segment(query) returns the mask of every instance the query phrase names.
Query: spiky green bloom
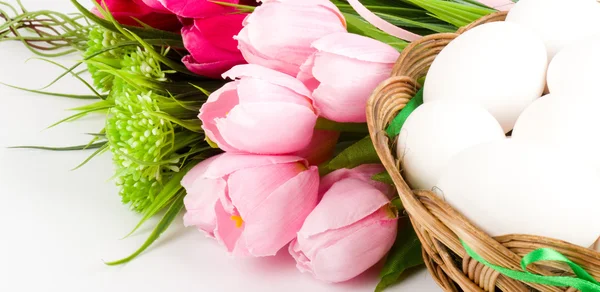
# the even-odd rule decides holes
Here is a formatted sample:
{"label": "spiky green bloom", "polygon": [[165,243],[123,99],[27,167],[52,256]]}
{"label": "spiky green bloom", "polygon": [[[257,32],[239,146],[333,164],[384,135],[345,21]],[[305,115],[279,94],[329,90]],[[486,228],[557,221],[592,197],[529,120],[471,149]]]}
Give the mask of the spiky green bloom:
{"label": "spiky green bloom", "polygon": [[[96,27],[91,29],[88,38],[88,47],[84,54],[85,59],[92,56],[108,48],[127,41],[127,39],[120,34],[107,30],[101,27]],[[121,62],[124,56],[135,50],[135,46],[125,46],[112,49],[91,58],[91,60],[103,63],[117,69],[121,68]],[[93,64],[87,63],[89,72],[91,73],[94,84],[95,87],[103,91],[109,91],[113,88],[114,75],[101,70]]]}
{"label": "spiky green bloom", "polygon": [[121,62],[121,67],[124,71],[149,78],[164,82],[167,81],[166,74],[173,71],[164,71],[161,67],[160,62],[153,57],[150,53],[141,47],[137,47],[137,50],[131,52],[124,56]]}
{"label": "spiky green bloom", "polygon": [[173,159],[175,138],[175,127],[169,120],[165,119],[158,105],[159,96],[151,91],[142,92],[119,79],[115,79],[112,93],[115,106],[110,109],[106,123],[106,136],[109,141],[110,149],[113,154],[113,160],[117,168],[117,185],[121,187],[121,194],[123,202],[130,203],[133,209],[141,211],[149,205],[160,190],[162,177],[165,172],[178,171],[178,159]]}

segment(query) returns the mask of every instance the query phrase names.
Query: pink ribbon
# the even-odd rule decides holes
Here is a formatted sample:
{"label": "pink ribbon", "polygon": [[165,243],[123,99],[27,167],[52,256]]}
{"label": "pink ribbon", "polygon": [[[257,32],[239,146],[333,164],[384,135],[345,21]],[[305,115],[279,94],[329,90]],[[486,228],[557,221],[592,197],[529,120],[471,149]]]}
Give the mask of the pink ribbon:
{"label": "pink ribbon", "polygon": [[513,1],[509,0],[477,0],[481,3],[489,7],[502,11],[506,11],[510,10],[515,3]]}
{"label": "pink ribbon", "polygon": [[376,15],[361,4],[359,0],[348,0],[349,3],[358,14],[365,19],[365,20],[381,30],[391,35],[410,42],[414,41],[422,37],[419,35],[398,27],[388,22]]}

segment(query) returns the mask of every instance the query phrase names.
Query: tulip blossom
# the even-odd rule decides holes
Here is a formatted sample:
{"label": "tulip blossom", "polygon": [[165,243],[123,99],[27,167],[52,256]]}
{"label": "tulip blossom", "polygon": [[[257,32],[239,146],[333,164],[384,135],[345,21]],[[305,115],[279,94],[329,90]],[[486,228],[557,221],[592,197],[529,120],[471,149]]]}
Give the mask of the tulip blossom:
{"label": "tulip blossom", "polygon": [[[158,0],[164,7],[180,17],[187,18],[204,18],[227,13],[234,12],[234,8],[218,4],[213,1],[207,0]],[[235,4],[239,4],[241,0],[222,0],[218,2],[221,2]],[[146,1],[158,1],[156,0],[143,0]]]}
{"label": "tulip blossom", "polygon": [[296,261],[299,271],[311,273],[317,279],[328,282],[341,282],[349,280],[359,275],[380,261],[390,250],[395,240],[397,232],[398,217],[397,210],[391,205],[388,196],[361,178],[346,178],[334,183],[324,195],[321,201],[306,219],[295,240],[289,245],[289,251]]}
{"label": "tulip blossom", "polygon": [[240,79],[228,83],[210,95],[207,101],[202,107],[199,114],[206,136],[215,143],[224,151],[260,154],[289,154],[303,149],[310,143],[317,118],[317,113],[313,106],[309,90],[298,80],[288,75],[257,65],[239,65],[225,73],[223,77],[236,78]]}
{"label": "tulip blossom", "polygon": [[347,31],[344,17],[335,5],[327,0],[271,0],[264,2],[262,6],[256,8],[254,12],[244,21],[244,27],[238,36],[240,49],[248,63],[262,65],[293,76],[297,75],[300,67],[304,62],[315,50],[311,46],[312,42],[328,34]]}
{"label": "tulip blossom", "polygon": [[367,101],[373,91],[379,84],[390,76],[393,67],[399,56],[398,51],[389,45],[367,37],[348,33],[336,33],[324,37],[311,44],[316,51],[302,66],[298,78],[306,84],[309,89],[313,91],[313,98],[323,117],[338,122],[352,122],[359,123],[366,122],[366,107]]}
{"label": "tulip blossom", "polygon": [[[150,26],[154,28],[169,31],[175,31],[181,29],[181,24],[177,16],[165,10],[164,8],[157,6],[150,7],[145,3],[151,3],[153,0],[95,0],[101,5],[103,9],[108,11],[117,22],[124,25],[137,26],[141,26],[140,22]],[[91,11],[98,16],[103,17],[101,13],[95,8]],[[156,5],[155,3],[151,5]]]}
{"label": "tulip blossom", "polygon": [[363,164],[351,169],[340,169],[330,173],[322,178],[320,184],[319,192],[321,196],[331,188],[336,182],[349,178],[361,180],[369,184],[388,196],[390,199],[395,193],[395,188],[388,184],[370,179],[375,175],[386,171],[382,164]]}
{"label": "tulip blossom", "polygon": [[290,156],[267,156],[225,153],[203,161],[190,171],[181,182],[187,192],[184,202],[187,211],[184,217],[185,226],[195,226],[209,236],[216,239],[231,253],[236,256],[253,256],[258,257],[274,255],[294,238],[308,215],[317,204],[319,176],[317,167],[311,167],[301,158]]}
{"label": "tulip blossom", "polygon": [[190,71],[200,75],[218,79],[226,71],[237,65],[246,63],[242,55],[237,47],[237,41],[233,38],[242,28],[242,22],[247,14],[226,14],[203,19],[196,19],[193,25],[187,26],[182,29],[182,33],[184,44],[190,55],[185,56],[182,61]]}

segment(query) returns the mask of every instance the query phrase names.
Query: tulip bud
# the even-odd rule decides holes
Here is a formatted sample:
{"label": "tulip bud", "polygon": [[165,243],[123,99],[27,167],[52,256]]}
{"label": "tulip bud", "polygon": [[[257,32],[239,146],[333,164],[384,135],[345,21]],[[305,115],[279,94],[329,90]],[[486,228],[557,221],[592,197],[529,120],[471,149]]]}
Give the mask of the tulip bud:
{"label": "tulip bud", "polygon": [[[154,28],[169,31],[177,31],[182,27],[177,16],[161,8],[159,9],[155,9],[145,4],[145,1],[137,0],[96,0],[97,3],[101,5],[103,9],[108,11],[117,22],[124,25],[137,26],[141,26],[140,22],[141,22]],[[95,8],[91,11],[98,16],[102,18],[102,14]]]}
{"label": "tulip bud", "polygon": [[274,255],[293,239],[307,216],[316,207],[319,178],[317,167],[310,167],[303,159],[292,156],[266,156],[224,153],[201,162],[184,177],[182,184],[188,193],[184,200],[187,212],[184,217],[185,226],[195,226],[210,237],[215,238],[232,254],[238,256],[253,256],[258,257]]}
{"label": "tulip bud", "polygon": [[238,36],[240,49],[246,60],[251,64],[258,64],[296,77],[303,62],[315,51],[311,46],[312,42],[328,34],[347,31],[344,17],[335,5],[327,0],[267,0],[253,12],[244,22],[244,27]]}
{"label": "tulip bud", "polygon": [[184,44],[190,55],[184,57],[182,61],[190,71],[203,76],[220,79],[222,74],[226,71],[237,65],[246,63],[242,55],[238,49],[237,41],[233,38],[242,28],[242,22],[247,14],[226,14],[203,19],[198,19],[194,20],[194,24],[187,26],[182,29],[182,33]]}
{"label": "tulip bud", "polygon": [[379,84],[390,76],[393,67],[399,56],[399,52],[391,46],[373,39],[350,33],[336,33],[324,37],[311,44],[316,51],[302,66],[298,78],[305,83],[312,92],[316,105],[323,117],[338,122],[348,122],[359,123],[366,122],[366,107],[367,101],[373,91]]}
{"label": "tulip bud", "polygon": [[334,183],[324,195],[321,201],[308,217],[298,233],[297,238],[289,245],[289,251],[297,263],[297,267],[300,271],[310,273],[317,279],[328,282],[341,282],[349,280],[359,275],[380,261],[390,250],[396,238],[398,221],[397,210],[391,205],[387,196],[369,183],[357,178],[347,178]]}
{"label": "tulip bud", "polygon": [[309,90],[298,80],[288,75],[257,65],[239,65],[225,73],[223,77],[238,78],[240,79],[229,83],[210,95],[207,102],[201,108],[199,117],[202,121],[202,126],[208,138],[217,144],[222,150],[230,152],[241,152],[259,154],[289,154],[303,149],[310,143],[317,118],[317,113],[313,106]]}

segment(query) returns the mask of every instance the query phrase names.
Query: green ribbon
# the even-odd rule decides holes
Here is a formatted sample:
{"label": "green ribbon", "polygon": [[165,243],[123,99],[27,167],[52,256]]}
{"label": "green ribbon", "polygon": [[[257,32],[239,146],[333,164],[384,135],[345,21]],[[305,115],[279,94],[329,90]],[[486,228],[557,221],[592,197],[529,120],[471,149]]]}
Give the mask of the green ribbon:
{"label": "green ribbon", "polygon": [[423,89],[420,89],[417,93],[406,105],[399,113],[390,124],[386,130],[388,137],[395,137],[399,134],[402,127],[410,114],[418,107],[423,103]]}
{"label": "green ribbon", "polygon": [[[600,283],[596,280],[580,266],[573,262],[556,250],[548,248],[543,248],[535,250],[523,257],[521,264],[523,272],[517,271],[494,265],[488,262],[476,253],[463,241],[461,241],[463,246],[470,257],[504,275],[512,279],[528,283],[532,283],[560,287],[572,287],[584,292],[600,292]],[[528,271],[527,268],[530,265],[542,261],[553,261],[565,263],[569,265],[577,277],[557,276],[546,276],[534,274]]]}

